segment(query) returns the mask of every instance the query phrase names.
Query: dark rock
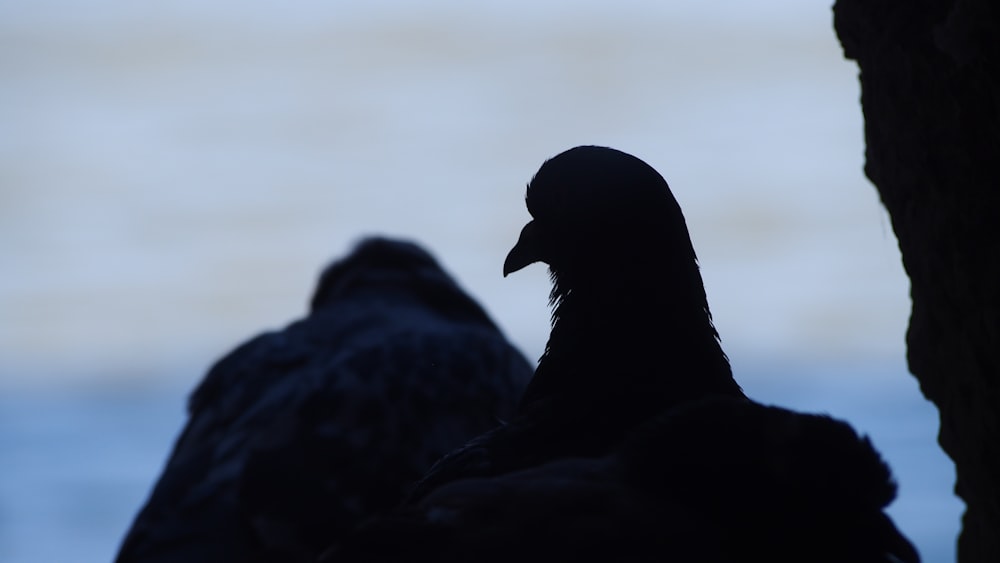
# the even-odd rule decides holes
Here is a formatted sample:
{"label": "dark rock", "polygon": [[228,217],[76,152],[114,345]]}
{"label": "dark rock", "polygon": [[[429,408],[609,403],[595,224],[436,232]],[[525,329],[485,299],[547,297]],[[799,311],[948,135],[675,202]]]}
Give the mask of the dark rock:
{"label": "dark rock", "polygon": [[1000,171],[1000,4],[990,0],[892,2],[885,0],[839,0],[834,7],[835,27],[847,57],[859,62],[867,148],[865,169],[889,211],[911,285],[913,307],[907,339],[909,365],[925,396],[938,406],[941,416],[940,444],[957,465],[956,493],[967,503],[958,549],[959,561],[1000,561],[1000,359]]}

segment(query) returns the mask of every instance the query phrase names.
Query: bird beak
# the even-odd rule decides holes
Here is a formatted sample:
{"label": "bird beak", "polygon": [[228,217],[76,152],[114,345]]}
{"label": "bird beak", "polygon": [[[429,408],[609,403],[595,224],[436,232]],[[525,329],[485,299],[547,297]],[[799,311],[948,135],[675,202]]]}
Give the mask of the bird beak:
{"label": "bird beak", "polygon": [[503,273],[504,277],[525,267],[526,266],[539,261],[543,261],[540,239],[538,229],[534,221],[530,221],[524,227],[521,232],[518,240],[507,256],[503,268]]}

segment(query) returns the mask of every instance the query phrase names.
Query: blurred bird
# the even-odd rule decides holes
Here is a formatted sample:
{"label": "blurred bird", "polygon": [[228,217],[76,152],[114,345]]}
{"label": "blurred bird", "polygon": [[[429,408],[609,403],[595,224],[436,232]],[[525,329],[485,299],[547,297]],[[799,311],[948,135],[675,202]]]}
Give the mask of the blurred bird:
{"label": "blurred bird", "polygon": [[474,561],[485,563],[550,563],[554,561],[704,562],[839,563],[919,563],[918,553],[883,511],[897,493],[888,468],[866,438],[861,438],[845,423],[824,416],[803,414],[742,400],[722,397],[692,401],[665,411],[639,427],[615,452],[600,458],[567,458],[496,477],[459,480],[435,489],[417,503],[360,527],[327,560],[355,563],[391,561],[454,563]]}
{"label": "blurred bird", "polygon": [[326,561],[438,561],[537,562],[589,560],[733,562],[737,561],[918,562],[920,557],[883,511],[896,495],[890,472],[868,440],[859,438],[847,423],[753,403],[737,387],[713,325],[696,259],[680,208],[662,177],[642,160],[614,149],[584,145],[546,160],[527,188],[527,207],[532,216],[504,264],[505,275],[538,261],[548,263],[552,280],[553,327],[545,352],[513,419],[456,450],[435,464],[402,508],[367,523],[326,554]]}
{"label": "blurred bird", "polygon": [[532,368],[506,339],[488,315],[423,249],[409,242],[370,237],[322,274],[307,316],[282,330],[256,336],[217,362],[190,397],[188,421],[150,497],[126,535],[117,562],[204,562],[314,561],[317,553],[365,518],[399,503],[410,486],[442,455],[512,414]]}

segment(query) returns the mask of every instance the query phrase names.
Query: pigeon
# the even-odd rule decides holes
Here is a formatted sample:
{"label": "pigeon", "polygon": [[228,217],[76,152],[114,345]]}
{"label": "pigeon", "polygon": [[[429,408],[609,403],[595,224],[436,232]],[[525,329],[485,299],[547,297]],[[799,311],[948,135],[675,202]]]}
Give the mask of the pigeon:
{"label": "pigeon", "polygon": [[527,186],[526,204],[532,219],[523,227],[517,242],[505,260],[503,271],[506,276],[536,262],[548,263],[551,280],[552,328],[545,350],[513,418],[444,457],[424,477],[408,499],[414,501],[443,483],[466,477],[498,475],[563,457],[602,456],[612,451],[631,430],[665,408],[690,400],[713,396],[746,398],[735,380],[712,319],[696,257],[681,209],[662,176],[648,164],[629,154],[607,147],[579,146],[546,160]]}
{"label": "pigeon", "polygon": [[847,423],[822,415],[805,414],[730,397],[716,396],[671,407],[638,427],[614,452],[599,458],[565,458],[498,476],[462,479],[441,486],[413,504],[362,525],[324,560],[347,563],[418,562],[549,563],[553,561],[722,562],[920,563],[918,552],[883,511],[897,493],[889,469],[867,438],[859,437]]}
{"label": "pigeon", "polygon": [[735,381],[712,320],[696,258],[681,210],[661,175],[640,159],[608,147],[580,146],[547,160],[528,184],[526,201],[531,217],[504,263],[505,276],[538,261],[548,264],[551,278],[552,328],[546,349],[513,418],[463,445],[434,465],[401,507],[368,520],[323,556],[322,561],[546,562],[584,560],[741,562],[745,561],[919,563],[919,554],[883,511],[897,495],[892,473],[868,439],[858,435],[848,423],[823,415],[805,414],[749,400]]}
{"label": "pigeon", "polygon": [[264,333],[244,343],[218,361],[190,396],[187,422],[149,498],[130,528],[118,554],[117,562],[218,562],[312,561],[327,546],[369,517],[399,504],[415,481],[441,456],[513,414],[522,391],[532,373],[532,364],[509,342],[484,309],[449,276],[429,253],[413,242],[370,236],[322,273],[306,316],[281,330]]}

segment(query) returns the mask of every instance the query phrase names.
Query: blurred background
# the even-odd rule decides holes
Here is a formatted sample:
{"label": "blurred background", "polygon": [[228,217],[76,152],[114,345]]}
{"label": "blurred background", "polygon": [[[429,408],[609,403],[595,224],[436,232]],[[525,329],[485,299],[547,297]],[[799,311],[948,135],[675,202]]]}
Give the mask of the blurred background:
{"label": "blurred background", "polygon": [[214,360],[251,335],[283,326],[303,313],[319,269],[366,233],[409,237],[426,245],[490,311],[512,339],[532,358],[539,357],[548,333],[548,281],[542,265],[503,280],[501,264],[526,219],[523,187],[544,159],[577,144],[606,144],[638,155],[664,174],[685,212],[702,268],[713,313],[738,380],[753,398],[802,410],[832,413],[870,434],[897,474],[901,492],[890,513],[930,562],[952,561],[962,505],[952,496],[954,467],[936,445],[937,415],[906,371],[904,337],[909,310],[908,285],[887,215],[863,172],[863,125],[855,63],[843,60],[827,2],[513,1],[473,5],[459,0],[267,3],[36,0],[0,4],[0,560],[14,562],[109,561],[156,476],[184,419],[184,397]]}

